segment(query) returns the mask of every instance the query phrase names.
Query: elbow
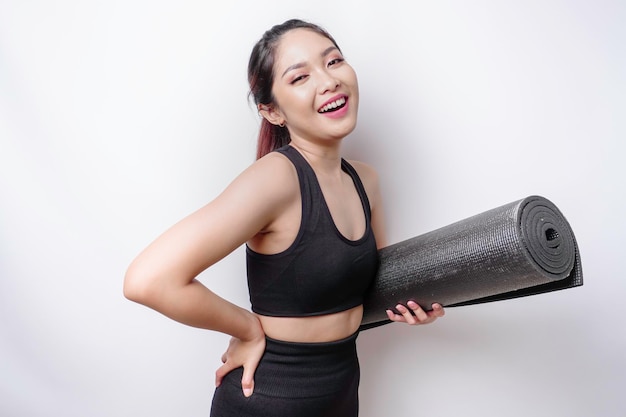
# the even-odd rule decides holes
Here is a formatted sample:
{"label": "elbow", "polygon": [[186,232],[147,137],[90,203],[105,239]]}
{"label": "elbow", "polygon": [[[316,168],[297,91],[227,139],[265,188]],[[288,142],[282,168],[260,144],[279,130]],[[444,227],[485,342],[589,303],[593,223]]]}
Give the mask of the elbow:
{"label": "elbow", "polygon": [[124,277],[123,288],[123,293],[124,297],[131,301],[146,305],[149,304],[150,294],[152,293],[150,281],[149,277],[134,266],[132,264],[128,269]]}
{"label": "elbow", "polygon": [[130,280],[127,274],[124,279],[123,290],[123,294],[125,298],[131,301],[139,302],[141,292],[133,283],[131,278]]}
{"label": "elbow", "polygon": [[127,272],[124,278],[123,289],[123,294],[125,298],[131,301],[140,302],[143,292],[140,285],[138,285],[136,277],[127,271]]}

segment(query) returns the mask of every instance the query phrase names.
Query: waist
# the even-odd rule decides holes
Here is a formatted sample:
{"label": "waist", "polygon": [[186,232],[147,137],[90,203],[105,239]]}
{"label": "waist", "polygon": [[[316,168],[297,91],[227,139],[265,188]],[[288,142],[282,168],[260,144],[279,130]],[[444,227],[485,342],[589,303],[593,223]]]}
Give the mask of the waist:
{"label": "waist", "polygon": [[[266,350],[255,372],[255,395],[261,394],[271,397],[296,398],[310,400],[315,397],[332,396],[338,399],[344,399],[348,394],[351,387],[356,397],[357,393],[359,376],[359,367],[356,345],[357,332],[343,339],[330,342],[305,343],[301,342],[289,342],[266,337]],[[222,386],[229,385],[237,391],[238,397],[241,397],[241,381],[244,369],[240,367],[230,372],[225,378]]]}
{"label": "waist", "polygon": [[308,343],[331,342],[344,339],[354,334],[358,330],[362,320],[363,308],[360,304],[359,306],[341,312],[325,315],[301,317],[280,317],[266,316],[257,314],[267,337],[280,341],[293,342]]}

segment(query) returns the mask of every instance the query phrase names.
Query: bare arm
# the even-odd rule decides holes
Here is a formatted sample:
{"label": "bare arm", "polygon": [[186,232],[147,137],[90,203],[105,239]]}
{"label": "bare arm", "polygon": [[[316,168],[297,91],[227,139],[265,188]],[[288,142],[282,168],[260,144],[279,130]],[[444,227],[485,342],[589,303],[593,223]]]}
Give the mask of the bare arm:
{"label": "bare arm", "polygon": [[[124,278],[124,295],[129,299],[147,306],[175,320],[191,326],[214,330],[228,334],[249,345],[239,351],[248,350],[248,358],[239,358],[251,371],[243,376],[252,382],[252,375],[264,348],[265,335],[258,319],[252,313],[229,302],[218,296],[195,279],[197,275],[233,251],[261,231],[277,217],[296,194],[290,186],[289,167],[281,157],[273,155],[256,162],[238,177],[214,200],[174,225],[148,246],[130,265]],[[287,174],[281,175],[284,170]]]}
{"label": "bare arm", "polygon": [[[258,161],[236,178],[216,199],[180,221],[156,239],[131,264],[124,279],[124,293],[126,297],[156,310],[175,320],[192,326],[220,331],[239,337],[247,332],[242,330],[250,322],[238,308],[222,299],[195,280],[196,276],[243,244],[254,236],[279,215],[282,207],[287,204],[294,194],[288,184],[277,184],[280,171],[289,169],[281,157],[272,156]],[[289,179],[289,174],[281,177]]]}

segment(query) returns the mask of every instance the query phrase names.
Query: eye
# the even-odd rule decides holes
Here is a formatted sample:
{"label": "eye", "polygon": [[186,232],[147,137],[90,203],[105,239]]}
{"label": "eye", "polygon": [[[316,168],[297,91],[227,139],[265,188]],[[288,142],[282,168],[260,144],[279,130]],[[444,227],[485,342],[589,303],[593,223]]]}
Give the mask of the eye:
{"label": "eye", "polygon": [[328,65],[329,67],[344,62],[344,58],[334,58],[328,62]]}
{"label": "eye", "polygon": [[294,84],[300,81],[305,79],[305,78],[309,76],[305,74],[295,77],[290,83],[290,84]]}

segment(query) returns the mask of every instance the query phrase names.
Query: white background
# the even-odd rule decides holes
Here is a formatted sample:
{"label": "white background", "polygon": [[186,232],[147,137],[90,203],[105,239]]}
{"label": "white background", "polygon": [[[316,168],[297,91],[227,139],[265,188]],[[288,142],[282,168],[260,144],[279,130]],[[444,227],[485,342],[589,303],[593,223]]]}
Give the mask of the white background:
{"label": "white background", "polygon": [[[139,251],[171,224],[215,197],[254,157],[258,116],[247,100],[246,65],[251,48],[264,30],[293,16],[321,24],[334,35],[360,77],[361,101],[359,128],[345,141],[345,157],[365,160],[377,168],[382,178],[390,239],[394,243],[535,193],[551,199],[567,217],[579,241],[585,277],[584,287],[512,301],[448,309],[446,318],[423,328],[393,325],[362,333],[358,340],[362,369],[361,416],[626,416],[626,358],[624,255],[626,92],[626,8],[621,1],[370,1],[265,2],[151,1],[56,1],[0,0],[0,416],[208,416],[213,389],[213,376],[228,337],[183,326],[122,297],[122,280],[126,267]],[[223,296],[248,307],[243,251],[239,250],[200,277],[204,283]]]}

